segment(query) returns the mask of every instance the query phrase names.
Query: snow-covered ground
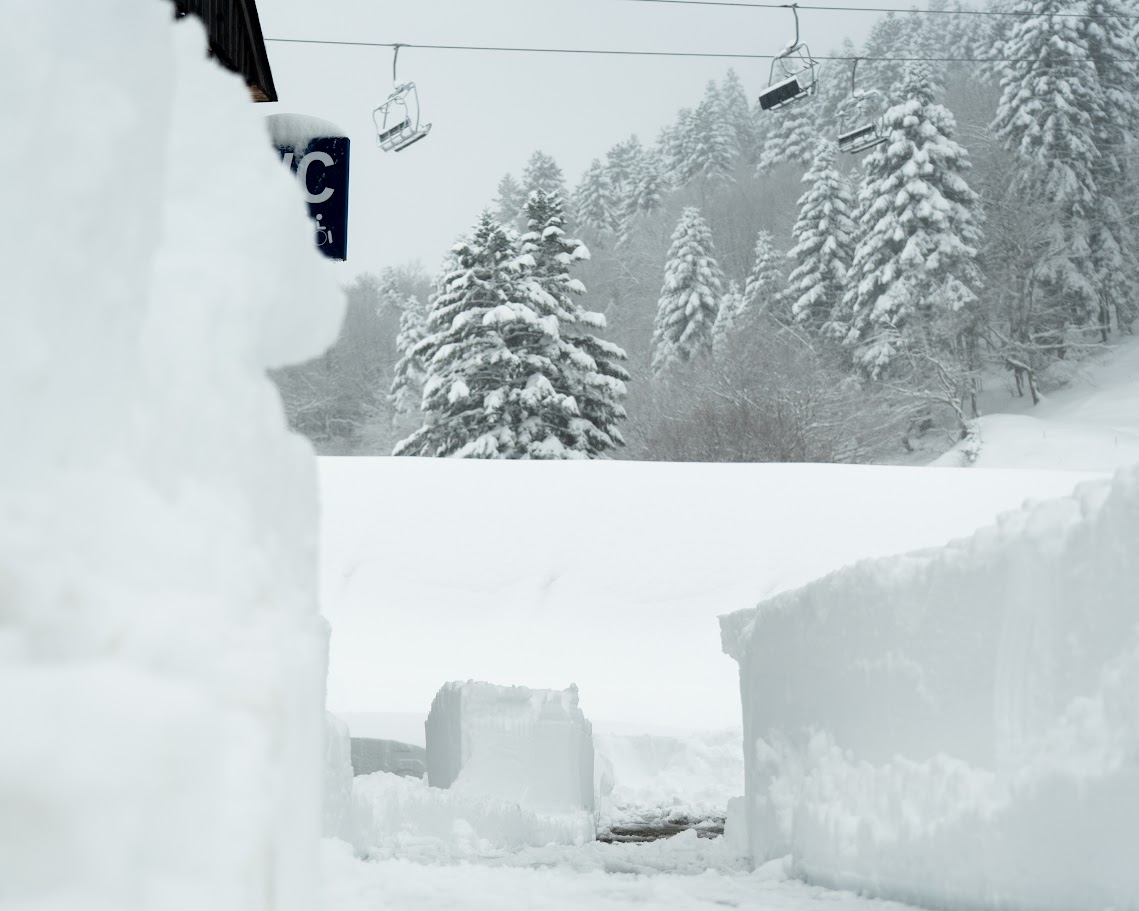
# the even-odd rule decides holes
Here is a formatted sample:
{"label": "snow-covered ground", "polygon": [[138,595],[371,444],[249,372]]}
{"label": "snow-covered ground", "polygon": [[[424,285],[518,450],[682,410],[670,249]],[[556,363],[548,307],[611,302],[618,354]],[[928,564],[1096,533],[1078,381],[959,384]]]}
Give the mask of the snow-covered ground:
{"label": "snow-covered ground", "polygon": [[[1034,408],[1028,395],[1016,398],[998,387],[992,389],[982,398],[982,408],[992,410],[978,420],[981,448],[974,465],[979,468],[1026,469],[1061,469],[1110,472],[1121,466],[1139,463],[1139,344],[1135,338],[1127,338],[1108,352],[1084,361],[1073,371],[1069,385],[1049,395]],[[961,465],[960,447],[956,447],[931,464],[947,466]]]}
{"label": "snow-covered ground", "polygon": [[[981,422],[982,451],[975,467],[959,470],[817,466],[709,466],[609,463],[551,468],[563,473],[551,484],[548,466],[512,465],[508,481],[495,465],[403,460],[322,459],[324,605],[334,627],[329,697],[357,735],[395,736],[422,743],[422,724],[431,696],[443,679],[467,677],[557,687],[576,682],[595,733],[601,826],[671,814],[724,814],[729,799],[743,792],[739,692],[736,671],[710,642],[716,616],[793,588],[857,560],[938,545],[969,534],[1026,501],[1067,495],[1078,483],[1139,459],[1139,345],[1129,341],[1098,362],[1085,366],[1070,388],[1055,394],[1030,414],[990,415]],[[337,910],[386,904],[403,908],[612,908],[649,903],[662,908],[878,908],[892,905],[791,880],[781,860],[750,873],[740,830],[714,840],[691,832],[651,844],[504,845],[461,823],[427,837],[380,838],[371,862],[354,859],[346,845],[326,841],[324,907]],[[371,776],[357,791],[410,807],[421,784]],[[419,490],[455,512],[422,509]],[[492,815],[480,817],[483,832],[502,824]],[[956,466],[959,458],[951,452],[934,464]]]}
{"label": "snow-covered ground", "polygon": [[373,911],[378,908],[397,908],[401,911],[501,911],[507,909],[534,909],[538,911],[609,911],[613,909],[650,908],[661,911],[696,911],[729,908],[761,911],[800,911],[823,908],[833,911],[900,911],[906,906],[813,887],[789,878],[779,861],[748,873],[738,857],[725,850],[722,840],[700,839],[692,831],[664,841],[643,845],[587,845],[579,848],[531,849],[497,862],[429,864],[397,859],[363,862],[355,859],[346,843],[331,840],[324,842],[322,858],[323,880],[321,911]]}

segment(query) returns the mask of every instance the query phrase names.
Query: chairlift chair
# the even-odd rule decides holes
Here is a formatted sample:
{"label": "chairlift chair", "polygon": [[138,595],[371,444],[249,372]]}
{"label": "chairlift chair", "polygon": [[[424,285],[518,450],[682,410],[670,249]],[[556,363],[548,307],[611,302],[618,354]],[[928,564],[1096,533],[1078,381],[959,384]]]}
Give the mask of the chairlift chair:
{"label": "chairlift chair", "polygon": [[[872,101],[876,107],[881,105],[881,93],[876,90],[858,91],[855,86],[855,82],[858,58],[854,58],[851,76],[851,95],[844,103],[839,113],[837,144],[840,152],[854,154],[860,153],[885,142],[888,137],[881,127],[878,120],[866,120],[864,111]],[[845,129],[848,123],[854,124],[851,129]]]}
{"label": "chairlift chair", "polygon": [[400,45],[396,44],[393,62],[393,81],[394,89],[386,101],[373,111],[373,119],[377,132],[377,142],[383,151],[400,151],[426,137],[431,129],[432,123],[421,125],[418,93],[414,82],[399,84],[395,75]]}
{"label": "chairlift chair", "polygon": [[819,64],[811,57],[808,47],[800,41],[799,23],[796,4],[788,4],[795,17],[795,40],[772,59],[768,86],[760,94],[758,99],[761,110],[772,110],[813,96],[817,92]]}

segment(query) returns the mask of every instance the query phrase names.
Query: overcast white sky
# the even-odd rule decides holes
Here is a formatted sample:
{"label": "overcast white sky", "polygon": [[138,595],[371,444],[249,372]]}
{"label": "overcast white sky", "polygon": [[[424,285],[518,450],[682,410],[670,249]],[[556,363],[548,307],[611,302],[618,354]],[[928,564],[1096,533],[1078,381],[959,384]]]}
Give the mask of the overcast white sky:
{"label": "overcast white sky", "polygon": [[[352,140],[349,246],[345,277],[419,259],[432,273],[456,236],[466,230],[495,196],[498,181],[507,170],[519,176],[529,155],[539,148],[556,157],[572,189],[591,160],[634,133],[650,143],[681,106],[696,104],[708,79],[719,78],[734,65],[752,99],[767,80],[768,61],[521,54],[405,49],[400,51],[399,78],[417,83],[425,119],[434,124],[430,137],[399,154],[382,152],[376,145],[371,113],[391,92],[391,49],[266,43],[280,102],[255,106],[259,114],[286,112],[322,117],[340,125]],[[608,0],[258,0],[265,37],[446,44],[516,45],[729,53],[774,53],[794,35],[790,11],[717,7],[704,8]],[[824,54],[848,36],[860,44],[873,21],[873,14],[803,11],[803,37],[815,54]]]}

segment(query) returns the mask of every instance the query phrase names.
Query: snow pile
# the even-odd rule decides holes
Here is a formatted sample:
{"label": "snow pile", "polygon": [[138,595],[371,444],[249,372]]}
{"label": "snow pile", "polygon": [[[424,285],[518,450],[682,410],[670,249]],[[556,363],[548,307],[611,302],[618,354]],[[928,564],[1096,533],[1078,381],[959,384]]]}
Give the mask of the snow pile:
{"label": "snow pile", "polygon": [[723,648],[740,662],[750,849],[755,863],[790,852],[797,872],[809,880],[938,907],[1062,909],[1077,907],[1135,907],[1139,899],[1139,868],[1132,861],[1139,834],[1139,604],[1134,546],[1139,537],[1139,469],[1129,469],[1110,482],[1089,482],[1064,499],[1032,503],[976,534],[942,548],[856,565],[752,609],[722,617]]}
{"label": "snow pile", "polygon": [[264,370],[317,355],[335,336],[343,302],[311,245],[311,231],[294,180],[275,158],[241,80],[207,59],[205,30],[193,16],[175,25],[170,4],[141,0],[56,5],[17,0],[0,35],[0,70],[7,141],[0,145],[7,217],[0,221],[0,309],[0,421],[12,437],[0,458],[0,904],[30,908],[311,909],[315,899],[327,627],[316,612],[315,473],[310,447],[287,433],[279,399]]}
{"label": "snow pile", "polygon": [[576,685],[560,691],[498,686],[484,682],[449,682],[437,693],[426,723],[428,781],[436,788],[460,788],[463,793],[504,799],[539,813],[593,811],[593,731],[580,708]]}
{"label": "snow pile", "polygon": [[336,837],[351,843],[355,842],[355,835],[352,815],[353,809],[353,768],[351,758],[351,743],[347,725],[331,713],[325,712],[325,750],[323,776],[323,833],[325,837]]}
{"label": "snow pile", "polygon": [[541,814],[506,799],[479,794],[459,786],[448,789],[431,788],[424,780],[383,772],[355,777],[353,784],[358,845],[371,857],[396,857],[420,860],[455,860],[492,856],[527,846],[542,846],[550,844],[580,845],[594,838],[594,818],[590,812]]}
{"label": "snow pile", "polygon": [[595,734],[597,791],[600,826],[614,826],[684,820],[725,819],[729,800],[744,791],[744,769],[741,732],[739,728],[688,736]]}

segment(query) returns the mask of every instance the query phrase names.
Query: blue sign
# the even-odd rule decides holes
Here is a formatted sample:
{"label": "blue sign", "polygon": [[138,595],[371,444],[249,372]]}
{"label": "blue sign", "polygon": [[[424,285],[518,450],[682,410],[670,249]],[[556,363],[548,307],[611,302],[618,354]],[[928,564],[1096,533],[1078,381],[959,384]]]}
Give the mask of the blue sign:
{"label": "blue sign", "polygon": [[343,136],[322,136],[309,139],[302,150],[278,141],[276,147],[283,160],[297,176],[311,215],[315,223],[314,241],[324,255],[335,260],[346,260],[348,215],[350,140]]}

